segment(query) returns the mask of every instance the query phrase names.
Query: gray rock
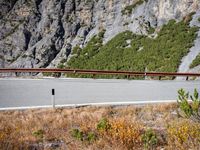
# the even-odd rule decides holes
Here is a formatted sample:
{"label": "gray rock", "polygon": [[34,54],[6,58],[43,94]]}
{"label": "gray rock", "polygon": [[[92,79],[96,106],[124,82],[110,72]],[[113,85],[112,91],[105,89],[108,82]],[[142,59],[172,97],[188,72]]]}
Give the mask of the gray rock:
{"label": "gray rock", "polygon": [[147,30],[149,26],[158,27],[166,23],[171,19],[175,19],[179,20],[191,12],[195,12],[199,9],[200,0],[179,0],[175,1],[169,0],[149,0],[133,9],[131,15],[123,15],[122,10],[127,6],[133,4],[136,0],[95,0],[91,1],[73,0],[8,0],[10,1],[0,0],[0,67],[30,68],[47,67],[56,67],[62,59],[67,60],[73,47],[79,45],[84,47],[89,40],[96,34],[103,29],[106,29],[104,40],[104,44],[119,33],[126,30],[130,30],[137,34],[147,34]]}

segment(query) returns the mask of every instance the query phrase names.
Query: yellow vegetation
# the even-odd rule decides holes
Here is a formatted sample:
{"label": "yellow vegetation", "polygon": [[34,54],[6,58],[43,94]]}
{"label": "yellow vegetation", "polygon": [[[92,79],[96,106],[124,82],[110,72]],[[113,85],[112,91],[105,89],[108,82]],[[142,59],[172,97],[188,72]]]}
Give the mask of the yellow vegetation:
{"label": "yellow vegetation", "polygon": [[[55,110],[49,109],[24,110],[16,111],[0,111],[0,149],[28,149],[33,148],[37,150],[42,149],[47,150],[52,149],[52,143],[58,143],[58,149],[64,150],[67,149],[71,150],[78,149],[114,149],[118,150],[121,149],[126,150],[130,149],[141,150],[145,147],[148,148],[159,149],[163,148],[168,149],[200,149],[200,125],[187,119],[179,118],[176,113],[177,105],[175,104],[165,104],[159,105],[153,104],[155,105],[141,106],[119,106],[113,107],[109,106],[101,107],[62,108],[56,109]],[[152,133],[156,133],[156,136],[152,137]],[[76,131],[72,135],[72,131]],[[148,131],[154,131],[152,132],[146,132]]]}

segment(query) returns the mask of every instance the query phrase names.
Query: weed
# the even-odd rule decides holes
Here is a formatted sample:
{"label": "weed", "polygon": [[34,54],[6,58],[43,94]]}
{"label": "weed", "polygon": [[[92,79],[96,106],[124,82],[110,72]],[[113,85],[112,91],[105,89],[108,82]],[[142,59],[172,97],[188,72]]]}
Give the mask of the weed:
{"label": "weed", "polygon": [[200,145],[200,126],[198,123],[194,123],[188,120],[179,120],[181,121],[171,123],[168,128],[167,130],[168,144],[171,147],[178,149],[196,149],[193,147],[199,147]]}
{"label": "weed", "polygon": [[83,132],[78,129],[73,129],[71,132],[72,137],[77,138],[75,139],[83,141],[83,136],[84,138],[83,133]]}
{"label": "weed", "polygon": [[192,101],[190,104],[188,100],[189,96],[189,92],[186,93],[183,89],[180,89],[178,92],[179,96],[178,94],[178,105],[180,109],[180,113],[182,117],[184,117],[192,119],[193,121],[197,121],[200,122],[200,102],[199,95],[196,89],[194,91],[193,96],[191,95],[190,97]]}
{"label": "weed", "polygon": [[149,130],[146,130],[144,134],[142,136],[142,140],[144,144],[144,148],[147,149],[153,149],[155,145],[156,146],[158,142],[158,139],[156,133],[151,129],[147,129]]}
{"label": "weed", "polygon": [[[0,149],[26,149],[25,147],[33,149],[38,149],[38,145],[45,146],[50,144],[55,141],[58,142],[62,140],[63,148],[61,144],[57,149],[66,149],[66,144],[68,149],[143,149],[144,144],[146,143],[150,149],[199,149],[200,145],[200,127],[199,123],[183,118],[178,118],[174,113],[178,106],[174,104],[152,104],[154,105],[142,106],[105,107],[92,106],[75,108],[59,108],[55,110],[49,109],[17,110],[11,111],[2,111],[0,114]],[[146,116],[154,114],[156,115],[152,118]],[[110,112],[114,112],[115,115],[110,115]],[[145,129],[149,129],[154,131],[152,132]],[[100,119],[103,115],[105,117]],[[35,130],[37,129],[43,129],[41,130]]]}
{"label": "weed", "polygon": [[80,54],[81,48],[79,46],[75,46],[72,51],[72,55],[76,54],[79,55]]}
{"label": "weed", "polygon": [[139,0],[134,3],[134,4],[126,6],[121,12],[123,15],[128,15],[132,13],[133,9],[135,9],[137,6],[142,4],[146,1],[147,3],[147,0]]}
{"label": "weed", "polygon": [[42,130],[36,130],[38,131],[34,131],[32,134],[33,136],[39,139],[42,139],[44,136],[44,131]]}
{"label": "weed", "polygon": [[148,30],[148,34],[153,34],[155,32],[155,28],[154,28],[150,26]]}
{"label": "weed", "polygon": [[110,128],[107,133],[111,135],[111,139],[118,141],[122,144],[125,145],[130,148],[141,144],[141,135],[143,127],[141,124],[136,122],[132,123],[123,119],[115,119],[117,120],[112,120],[110,123]]}
{"label": "weed", "polygon": [[87,141],[92,142],[96,140],[96,136],[94,132],[89,132],[87,135]]}
{"label": "weed", "polygon": [[191,68],[193,68],[199,65],[200,65],[200,54],[198,54],[191,64],[190,67]]}
{"label": "weed", "polygon": [[110,125],[107,119],[106,118],[102,118],[97,125],[97,129],[101,131],[105,131],[109,129],[110,127]]}

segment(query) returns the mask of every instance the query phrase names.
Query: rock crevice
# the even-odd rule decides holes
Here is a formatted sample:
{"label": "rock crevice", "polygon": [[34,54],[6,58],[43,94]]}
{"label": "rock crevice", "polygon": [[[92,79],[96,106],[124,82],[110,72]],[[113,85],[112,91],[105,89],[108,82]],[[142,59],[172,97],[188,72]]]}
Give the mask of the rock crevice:
{"label": "rock crevice", "polygon": [[151,27],[158,28],[172,19],[180,20],[181,19],[188,14],[192,12],[196,12],[199,8],[200,0],[179,0],[175,1],[167,0],[150,0],[146,1],[132,9],[130,14],[123,14],[122,11],[128,6],[134,4],[137,0],[98,0],[94,1],[86,0],[31,0],[28,1],[24,0],[8,0],[10,1],[0,0],[0,61],[0,67],[7,67],[21,68],[25,67],[29,68],[48,67],[56,67],[62,59],[67,60],[73,47],[78,46],[84,47],[91,38],[92,37],[104,29],[106,30],[104,38],[104,44],[122,31],[129,30],[137,34],[148,34],[148,28]]}

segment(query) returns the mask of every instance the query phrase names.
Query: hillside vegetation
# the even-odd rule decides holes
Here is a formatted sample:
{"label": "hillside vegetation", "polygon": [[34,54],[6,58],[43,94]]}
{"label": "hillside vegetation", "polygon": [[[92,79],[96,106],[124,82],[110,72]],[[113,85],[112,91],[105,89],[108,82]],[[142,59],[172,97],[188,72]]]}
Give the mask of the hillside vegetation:
{"label": "hillside vegetation", "polygon": [[[108,70],[144,71],[147,70],[147,71],[168,72],[176,72],[183,56],[185,56],[193,45],[193,43],[197,35],[198,27],[190,27],[188,23],[191,20],[187,19],[179,22],[172,20],[168,22],[168,24],[164,25],[158,33],[157,37],[154,38],[140,35],[133,34],[132,32],[128,31],[119,34],[104,45],[102,43],[104,31],[95,36],[88,42],[87,46],[82,49],[77,46],[73,51],[73,56],[68,63],[69,68],[89,69]],[[85,75],[79,75],[79,77],[90,77]],[[123,76],[118,78],[124,78]],[[106,78],[111,78],[107,76]]]}
{"label": "hillside vegetation", "polygon": [[124,16],[126,14],[129,15],[132,13],[133,9],[134,9],[139,5],[144,4],[142,3],[149,1],[147,0],[139,0],[137,1],[131,5],[126,6],[122,11],[121,11]]}
{"label": "hillside vegetation", "polygon": [[195,58],[190,66],[190,68],[193,68],[199,65],[200,65],[200,54],[198,54],[196,58]]}

